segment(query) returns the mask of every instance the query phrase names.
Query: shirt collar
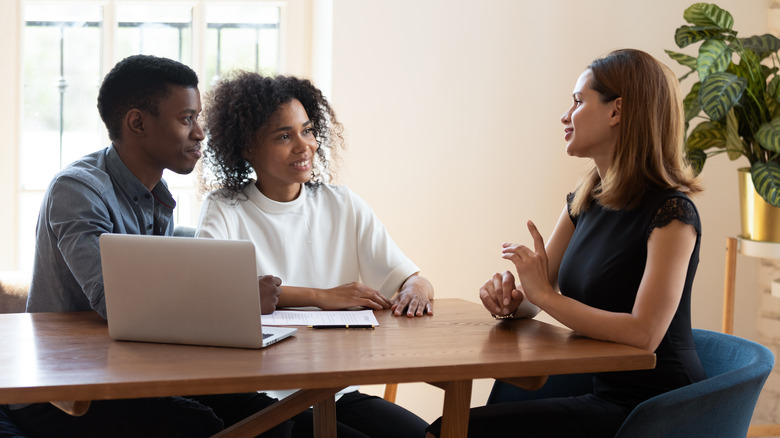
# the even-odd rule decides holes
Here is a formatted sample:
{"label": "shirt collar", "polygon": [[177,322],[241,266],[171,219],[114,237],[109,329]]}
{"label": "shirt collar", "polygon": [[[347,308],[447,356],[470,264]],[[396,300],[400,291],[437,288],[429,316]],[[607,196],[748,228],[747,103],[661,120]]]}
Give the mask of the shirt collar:
{"label": "shirt collar", "polygon": [[293,210],[304,204],[307,191],[307,187],[305,184],[301,184],[302,187],[297,197],[293,200],[289,202],[279,202],[271,199],[264,195],[257,187],[254,180],[252,178],[247,185],[244,190],[246,196],[261,209],[269,213],[285,213]]}
{"label": "shirt collar", "polygon": [[[126,166],[119,155],[113,143],[109,147],[106,154],[106,167],[108,172],[115,181],[134,199],[141,199],[150,192],[131,171]],[[168,208],[172,209],[177,205],[164,180],[162,180],[152,189],[151,193],[159,203]]]}

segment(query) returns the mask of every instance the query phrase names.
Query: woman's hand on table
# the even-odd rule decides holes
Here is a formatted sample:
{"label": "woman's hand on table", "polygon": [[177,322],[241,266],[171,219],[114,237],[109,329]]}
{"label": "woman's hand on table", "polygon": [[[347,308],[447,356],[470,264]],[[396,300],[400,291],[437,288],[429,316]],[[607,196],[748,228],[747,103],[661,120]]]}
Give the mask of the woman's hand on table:
{"label": "woman's hand on table", "polygon": [[401,316],[405,313],[407,317],[419,317],[426,314],[433,315],[433,306],[431,301],[433,300],[433,287],[429,280],[419,275],[414,274],[407,279],[394,297],[391,309],[394,316]]}
{"label": "woman's hand on table", "polygon": [[324,310],[335,310],[346,309],[352,307],[363,307],[378,310],[382,310],[389,309],[392,304],[390,300],[377,291],[359,282],[352,282],[343,285],[328,289],[320,290],[319,298],[316,306]]}

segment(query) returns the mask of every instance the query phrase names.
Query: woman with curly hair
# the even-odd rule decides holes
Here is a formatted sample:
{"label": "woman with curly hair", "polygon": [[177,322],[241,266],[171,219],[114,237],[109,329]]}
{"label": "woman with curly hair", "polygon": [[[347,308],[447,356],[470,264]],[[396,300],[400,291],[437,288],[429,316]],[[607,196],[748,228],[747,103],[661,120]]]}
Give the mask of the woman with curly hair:
{"label": "woman with curly hair", "polygon": [[[219,83],[207,97],[206,110],[208,146],[204,153],[206,163],[218,188],[204,200],[196,237],[251,240],[255,245],[258,273],[279,276],[283,283],[277,306],[313,306],[325,309],[368,308],[377,310],[390,309],[395,316],[421,317],[432,312],[433,286],[419,274],[419,268],[403,254],[365,202],[346,187],[332,185],[333,161],[343,147],[342,128],[327,100],[310,81],[288,76],[264,77],[256,73],[239,72]],[[340,437],[373,437],[424,436],[427,423],[412,413],[380,398],[362,394],[354,386],[339,392],[336,409]],[[311,411],[295,417],[294,436],[311,436]],[[271,394],[280,398],[288,394]]]}

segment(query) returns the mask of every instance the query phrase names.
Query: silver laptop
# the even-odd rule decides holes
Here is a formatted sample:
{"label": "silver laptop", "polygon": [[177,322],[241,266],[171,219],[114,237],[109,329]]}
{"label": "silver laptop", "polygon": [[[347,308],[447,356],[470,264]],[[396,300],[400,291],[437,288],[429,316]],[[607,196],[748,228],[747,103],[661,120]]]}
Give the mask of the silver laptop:
{"label": "silver laptop", "polygon": [[296,328],[266,327],[261,326],[261,313],[254,245],[250,242],[192,238],[118,234],[103,234],[100,238],[100,248],[109,331],[110,337],[121,340],[249,348],[259,348],[270,345],[295,333]]}

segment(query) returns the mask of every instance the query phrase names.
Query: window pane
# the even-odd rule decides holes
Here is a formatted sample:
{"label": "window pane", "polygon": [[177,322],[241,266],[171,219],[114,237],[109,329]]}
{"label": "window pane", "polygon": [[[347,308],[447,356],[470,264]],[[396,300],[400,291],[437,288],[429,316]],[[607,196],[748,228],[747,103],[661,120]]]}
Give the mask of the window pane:
{"label": "window pane", "polygon": [[188,65],[192,64],[192,8],[188,6],[174,5],[120,4],[117,7],[117,21],[119,27],[116,34],[116,50],[117,60],[136,54],[148,54],[173,59]]}
{"label": "window pane", "polygon": [[43,190],[55,172],[61,167],[94,149],[94,144],[100,141],[100,122],[90,115],[96,114],[95,105],[100,78],[100,48],[101,32],[100,21],[101,7],[93,5],[59,3],[27,5],[24,10],[25,25],[24,34],[24,85],[23,98],[24,102],[22,144],[20,152],[20,183],[23,190]]}
{"label": "window pane", "polygon": [[223,74],[234,69],[242,69],[271,75],[278,72],[279,64],[280,7],[270,6],[258,2],[237,4],[225,3],[207,6],[206,11],[207,28],[205,45],[206,49],[204,62],[207,80],[203,87],[207,89]]}

